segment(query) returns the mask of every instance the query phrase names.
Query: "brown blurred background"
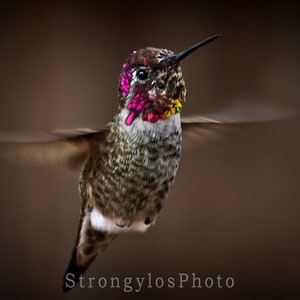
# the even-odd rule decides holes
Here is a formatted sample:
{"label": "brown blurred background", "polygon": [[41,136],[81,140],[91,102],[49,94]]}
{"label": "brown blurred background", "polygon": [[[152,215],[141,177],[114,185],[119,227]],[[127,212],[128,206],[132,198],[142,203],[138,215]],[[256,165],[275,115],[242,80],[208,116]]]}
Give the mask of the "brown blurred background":
{"label": "brown blurred background", "polygon": [[[280,122],[243,126],[238,130],[210,143],[203,144],[188,152],[184,152],[177,179],[166,206],[156,224],[147,234],[130,234],[119,238],[88,270],[86,277],[134,276],[142,277],[151,272],[154,277],[178,276],[178,272],[195,273],[201,278],[221,276],[235,278],[235,288],[190,289],[145,289],[140,293],[126,293],[119,289],[76,289],[66,296],[61,293],[62,277],[68,262],[76,232],[80,206],[77,188],[78,174],[64,169],[29,168],[0,161],[1,240],[0,255],[1,262],[0,289],[2,299],[78,299],[177,298],[207,299],[296,299],[299,292],[299,208],[299,119]],[[208,113],[242,101],[286,108],[293,111],[299,110],[299,52],[300,9],[293,1],[276,2],[200,1],[130,1],[99,3],[95,1],[69,2],[24,2],[12,5],[0,3],[0,130],[28,130],[81,127],[101,128],[112,118],[117,108],[117,85],[121,65],[132,50],[147,46],[164,47],[177,52],[215,33],[224,33],[223,37],[190,56],[182,64],[188,91],[188,100],[182,114]]]}

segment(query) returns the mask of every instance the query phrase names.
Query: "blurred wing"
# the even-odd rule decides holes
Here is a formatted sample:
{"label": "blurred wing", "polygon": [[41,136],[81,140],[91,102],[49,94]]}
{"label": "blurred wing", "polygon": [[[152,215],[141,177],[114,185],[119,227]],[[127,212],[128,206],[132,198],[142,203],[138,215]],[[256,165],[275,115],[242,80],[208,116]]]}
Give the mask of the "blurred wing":
{"label": "blurred wing", "polygon": [[190,149],[194,146],[198,144],[211,142],[223,136],[226,131],[232,129],[232,125],[222,123],[222,122],[208,118],[200,116],[194,116],[192,117],[182,118],[181,121],[183,140],[183,149]]}
{"label": "blurred wing", "polygon": [[75,168],[81,165],[90,154],[96,151],[103,149],[107,130],[98,131],[89,129],[75,129],[73,130],[62,130],[39,132],[22,133],[12,132],[0,132],[0,156],[7,159],[22,163],[33,165],[52,165],[63,166],[71,168]]}
{"label": "blurred wing", "polygon": [[296,113],[281,109],[275,109],[271,107],[246,103],[238,103],[222,111],[204,116],[194,116],[182,118],[181,122],[183,133],[183,145],[184,149],[188,149],[200,143],[207,143],[218,139],[228,133],[243,127],[241,125],[257,123],[273,122],[295,117]]}

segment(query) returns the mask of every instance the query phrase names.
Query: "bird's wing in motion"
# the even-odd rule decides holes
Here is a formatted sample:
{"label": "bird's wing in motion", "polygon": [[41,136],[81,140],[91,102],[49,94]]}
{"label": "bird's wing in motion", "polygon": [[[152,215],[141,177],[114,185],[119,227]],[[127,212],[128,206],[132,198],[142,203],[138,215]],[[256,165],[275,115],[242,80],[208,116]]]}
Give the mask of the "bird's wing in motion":
{"label": "bird's wing in motion", "polygon": [[88,155],[96,151],[101,150],[104,146],[105,137],[107,133],[106,129],[99,131],[88,129],[75,129],[73,130],[66,130],[44,131],[24,133],[18,132],[0,132],[0,156],[10,160],[32,165],[52,165],[65,166],[70,168],[74,168],[81,165]]}
{"label": "bird's wing in motion", "polygon": [[[106,135],[108,134],[108,129],[104,129],[99,131],[88,129],[75,129],[71,130],[40,131],[27,133],[15,132],[0,132],[0,157],[6,158],[10,160],[31,165],[51,165],[75,168],[82,165],[85,159],[93,152],[103,150],[105,146]],[[264,107],[257,107],[242,104],[218,113],[212,114],[206,117],[202,116],[194,116],[183,118],[181,122],[183,131],[183,145],[184,149],[190,148],[198,143],[206,143],[223,136],[226,132],[239,127],[238,125],[249,123],[265,122],[285,119],[293,114],[277,110],[271,110]]]}
{"label": "bird's wing in motion", "polygon": [[216,120],[200,116],[195,116],[193,117],[182,118],[181,123],[182,128],[183,142],[183,147],[186,151],[186,149],[191,149],[195,145],[201,143],[207,143],[218,138],[224,134],[224,130],[228,129],[228,125],[222,123]]}
{"label": "bird's wing in motion", "polygon": [[254,123],[262,123],[279,121],[295,117],[297,115],[293,112],[282,109],[277,109],[270,107],[260,105],[254,105],[247,103],[238,103],[224,110],[205,116],[192,116],[181,119],[181,123],[183,132],[183,146],[185,150],[191,148],[198,143],[207,143],[215,140],[223,136],[230,131],[238,129],[243,125]]}

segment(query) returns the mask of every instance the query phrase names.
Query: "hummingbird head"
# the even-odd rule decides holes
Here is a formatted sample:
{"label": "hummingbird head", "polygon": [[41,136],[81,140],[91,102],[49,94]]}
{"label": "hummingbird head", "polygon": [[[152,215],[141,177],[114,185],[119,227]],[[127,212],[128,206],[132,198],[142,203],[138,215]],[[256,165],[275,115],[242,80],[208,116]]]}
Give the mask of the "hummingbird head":
{"label": "hummingbird head", "polygon": [[138,117],[145,121],[154,123],[160,120],[164,120],[168,118],[173,114],[180,113],[182,108],[182,104],[186,99],[186,90],[179,62],[188,55],[202,46],[216,39],[220,35],[215,35],[177,54],[165,49],[151,48],[151,47],[135,51],[129,55],[125,64],[123,64],[123,70],[121,74],[119,87],[120,111],[125,109],[127,114],[125,121],[126,125],[131,125],[134,120]]}

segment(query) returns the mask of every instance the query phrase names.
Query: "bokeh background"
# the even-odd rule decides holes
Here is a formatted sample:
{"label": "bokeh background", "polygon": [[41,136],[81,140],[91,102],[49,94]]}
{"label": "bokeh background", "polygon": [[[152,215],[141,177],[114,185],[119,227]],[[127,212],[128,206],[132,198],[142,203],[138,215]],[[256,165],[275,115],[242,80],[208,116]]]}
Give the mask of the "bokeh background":
{"label": "bokeh background", "polygon": [[[119,238],[88,270],[86,277],[136,276],[141,278],[150,272],[155,277],[178,277],[178,273],[194,273],[201,278],[222,276],[235,278],[235,286],[231,289],[206,288],[145,289],[140,293],[126,293],[119,289],[76,289],[64,296],[61,291],[62,277],[68,262],[76,232],[80,206],[77,188],[78,173],[58,168],[32,168],[0,161],[1,240],[0,255],[0,289],[2,299],[129,299],[142,298],[239,299],[296,299],[299,294],[299,208],[299,118],[279,122],[245,125],[233,132],[184,152],[175,185],[155,227],[146,234],[130,234]],[[0,4],[0,130],[29,130],[82,127],[101,128],[112,118],[118,106],[117,95],[118,76],[123,62],[132,50],[148,46],[167,48],[177,52],[215,33],[223,33],[222,38],[203,48],[186,59],[182,64],[189,97],[182,114],[209,113],[241,102],[278,107],[293,111],[299,110],[299,52],[300,11],[295,1],[167,1],[108,1],[65,1],[19,2]]]}

